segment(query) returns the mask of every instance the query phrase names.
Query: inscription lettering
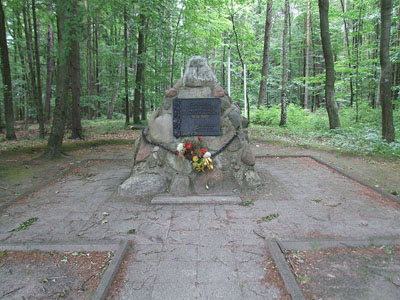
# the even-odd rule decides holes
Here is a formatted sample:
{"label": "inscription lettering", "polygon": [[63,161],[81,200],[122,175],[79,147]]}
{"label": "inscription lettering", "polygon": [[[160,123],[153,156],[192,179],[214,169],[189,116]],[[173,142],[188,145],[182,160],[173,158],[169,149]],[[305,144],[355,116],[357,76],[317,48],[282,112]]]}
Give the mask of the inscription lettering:
{"label": "inscription lettering", "polygon": [[173,133],[175,137],[200,135],[205,136],[216,136],[220,135],[220,98],[207,98],[183,99],[175,98],[173,101]]}

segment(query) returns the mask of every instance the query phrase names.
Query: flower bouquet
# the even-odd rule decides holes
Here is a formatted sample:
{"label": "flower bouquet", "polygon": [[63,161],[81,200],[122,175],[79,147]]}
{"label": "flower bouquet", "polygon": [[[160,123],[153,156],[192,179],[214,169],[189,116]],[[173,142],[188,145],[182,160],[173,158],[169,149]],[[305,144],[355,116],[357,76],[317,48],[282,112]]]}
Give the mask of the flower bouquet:
{"label": "flower bouquet", "polygon": [[177,146],[177,155],[181,157],[185,158],[192,162],[193,167],[196,171],[200,171],[204,172],[206,170],[214,170],[212,156],[208,149],[202,146],[202,139],[199,135],[196,142],[187,141],[183,143],[179,143]]}

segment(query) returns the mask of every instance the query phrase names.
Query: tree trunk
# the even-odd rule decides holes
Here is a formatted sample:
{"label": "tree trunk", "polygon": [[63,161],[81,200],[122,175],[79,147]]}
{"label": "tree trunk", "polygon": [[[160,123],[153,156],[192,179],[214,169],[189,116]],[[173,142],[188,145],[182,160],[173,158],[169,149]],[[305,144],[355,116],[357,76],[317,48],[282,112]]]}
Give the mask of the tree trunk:
{"label": "tree trunk", "polygon": [[390,40],[391,18],[393,4],[393,0],[381,0],[381,22],[380,55],[381,74],[380,81],[380,98],[382,109],[382,137],[389,143],[395,141],[395,135],[393,119],[393,109],[391,96],[392,96],[391,90],[392,82],[392,66],[389,53],[390,51]]}
{"label": "tree trunk", "polygon": [[257,108],[264,104],[266,95],[269,65],[270,47],[270,37],[272,25],[272,14],[273,0],[269,0],[267,4],[266,11],[266,17],[265,26],[264,39],[263,58],[261,74],[261,78]]}
{"label": "tree trunk", "polygon": [[101,110],[99,97],[100,95],[100,91],[99,72],[99,51],[98,53],[99,47],[99,36],[98,23],[95,23],[95,28],[94,37],[95,41],[94,46],[95,53],[94,51],[95,59],[95,81],[96,87],[95,85],[97,100],[97,109],[96,116],[99,117],[101,116]]}
{"label": "tree trunk", "polygon": [[288,78],[287,65],[287,40],[288,28],[289,6],[289,0],[285,0],[284,17],[284,25],[282,39],[282,78],[281,83],[282,81],[281,100],[281,111],[280,126],[284,126],[286,123],[286,113],[287,91],[287,82]]}
{"label": "tree trunk", "polygon": [[141,90],[141,120],[146,120],[146,105],[145,88],[145,80],[144,75],[142,79]]}
{"label": "tree trunk", "polygon": [[49,121],[51,117],[51,110],[50,103],[52,95],[53,72],[53,60],[52,56],[53,48],[53,30],[52,25],[53,24],[49,23],[48,28],[48,37],[47,58],[47,71],[46,90],[45,111],[46,116],[46,120]]}
{"label": "tree trunk", "polygon": [[230,46],[228,46],[227,69],[227,87],[228,95],[231,96],[231,57]]}
{"label": "tree trunk", "polygon": [[56,5],[57,22],[58,32],[58,60],[56,76],[55,106],[53,114],[53,118],[51,131],[46,150],[45,151],[44,156],[48,158],[56,158],[62,156],[62,145],[64,133],[64,129],[66,120],[67,102],[69,79],[69,62],[68,64],[69,48],[67,45],[68,31],[68,25],[70,17],[72,14],[70,10],[72,5],[71,0],[57,0]]}
{"label": "tree trunk", "polygon": [[137,57],[138,63],[137,62],[136,84],[134,94],[134,99],[133,120],[136,125],[140,122],[140,113],[141,99],[142,83],[144,71],[144,47],[145,49],[144,33],[146,21],[146,16],[141,13],[140,16],[140,24],[138,38],[138,53]]}
{"label": "tree trunk", "polygon": [[225,59],[226,47],[224,43],[223,47],[221,63],[221,85],[224,89],[225,87]]}
{"label": "tree trunk", "polygon": [[32,100],[33,98],[35,105],[35,106],[38,111],[37,104],[37,98],[36,94],[37,90],[36,85],[36,76],[34,70],[33,52],[32,45],[32,39],[31,34],[32,34],[30,21],[29,12],[26,7],[29,7],[27,2],[25,2],[27,6],[23,7],[23,12],[24,30],[25,34],[26,48],[28,59],[29,72],[30,82],[31,91],[30,94]]}
{"label": "tree trunk", "polygon": [[1,67],[2,74],[4,94],[4,107],[5,113],[6,139],[11,140],[16,139],[14,128],[14,116],[13,109],[12,90],[11,73],[9,59],[7,42],[6,33],[6,26],[5,28],[6,21],[4,12],[3,7],[2,0],[0,0],[0,37],[1,63],[2,69]]}
{"label": "tree trunk", "polygon": [[[231,18],[232,26],[235,38],[236,46],[237,51],[238,53],[242,68],[243,72],[245,71],[245,63],[240,50],[238,36],[234,20],[234,16],[232,12],[230,16]],[[249,108],[249,101],[247,93],[245,93],[246,97],[245,102],[245,107],[247,107]],[[248,120],[250,123],[250,109],[249,109],[248,109],[245,115],[245,116]]]}
{"label": "tree trunk", "polygon": [[244,107],[245,113],[246,119],[248,115],[248,111],[247,100],[247,75],[246,64],[244,64],[243,75],[243,81],[244,99]]}
{"label": "tree trunk", "polygon": [[112,119],[112,117],[114,110],[114,104],[116,100],[117,99],[120,82],[120,79],[122,71],[122,62],[120,62],[118,69],[118,73],[117,80],[115,86],[115,90],[112,97],[111,102],[110,101],[107,117],[107,119]]}
{"label": "tree trunk", "polygon": [[[91,103],[92,101],[91,96],[93,95],[93,91],[92,66],[92,49],[91,44],[92,40],[91,35],[91,24],[89,14],[87,17],[87,22],[86,27],[87,33],[86,46],[87,44],[86,54],[87,62],[86,60],[87,70],[87,92],[89,105],[88,106],[88,119],[92,119],[93,115],[93,110],[92,112]],[[88,5],[87,0],[84,0],[84,5],[86,9],[87,13],[88,11]]]}
{"label": "tree trunk", "polygon": [[[393,92],[393,99],[395,100],[399,100],[399,92],[400,86],[399,88],[400,82],[400,63],[398,59],[396,63],[395,62],[394,75],[394,86],[396,86],[396,88]],[[396,49],[400,49],[400,22],[398,23],[397,32],[397,38],[395,46]],[[398,15],[399,17],[400,13],[400,6],[399,4],[397,16]]]}
{"label": "tree trunk", "polygon": [[78,0],[73,0],[74,5],[73,8],[73,17],[75,22],[71,24],[71,32],[73,39],[71,42],[71,46],[69,60],[70,81],[71,85],[72,101],[72,139],[83,139],[82,132],[81,117],[80,100],[81,90],[80,81],[81,77],[80,54],[80,48],[79,44],[80,40],[79,27],[80,24],[75,23],[79,20],[78,11]]}
{"label": "tree trunk", "polygon": [[307,5],[307,13],[306,34],[306,43],[305,64],[305,78],[306,76],[305,82],[304,103],[304,109],[308,109],[309,96],[308,83],[309,71],[310,65],[309,61],[310,55],[310,28],[311,8],[311,0],[308,0]]}
{"label": "tree trunk", "polygon": [[[347,0],[341,0],[342,12],[343,12],[344,32],[344,43],[347,50],[347,58],[349,62],[348,66],[350,70],[352,68],[351,63],[351,57],[349,39],[349,33],[348,24],[344,16],[344,15],[347,11]],[[354,95],[353,80],[351,74],[350,75],[350,105],[351,107],[354,101]]]}
{"label": "tree trunk", "polygon": [[127,11],[125,6],[124,8],[124,60],[125,64],[124,68],[125,80],[125,123],[126,127],[128,125],[130,120],[129,109],[129,95],[128,90],[129,92],[128,79],[128,39],[127,18]]}
{"label": "tree trunk", "polygon": [[36,84],[37,90],[36,95],[37,101],[37,117],[39,125],[39,134],[40,138],[45,138],[44,120],[43,107],[42,96],[41,73],[40,68],[41,70],[40,58],[39,53],[38,30],[36,15],[36,7],[35,0],[32,0],[32,6],[33,28],[34,33],[35,51],[36,72],[37,86]]}
{"label": "tree trunk", "polygon": [[334,129],[340,127],[340,121],[338,111],[338,107],[335,98],[334,83],[335,85],[335,75],[333,55],[332,47],[330,42],[329,19],[328,15],[329,9],[329,0],[318,0],[320,19],[320,25],[321,39],[323,51],[325,62],[326,76],[325,87],[325,95],[326,107],[329,119],[330,129]]}

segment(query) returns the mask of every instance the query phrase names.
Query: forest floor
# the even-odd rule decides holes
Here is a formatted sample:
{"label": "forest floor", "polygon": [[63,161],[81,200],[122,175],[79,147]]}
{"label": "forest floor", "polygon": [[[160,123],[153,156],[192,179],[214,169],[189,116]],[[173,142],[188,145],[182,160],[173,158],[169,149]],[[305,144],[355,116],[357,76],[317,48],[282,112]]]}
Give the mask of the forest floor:
{"label": "forest floor", "polygon": [[[395,160],[380,159],[376,157],[346,155],[341,152],[307,149],[293,145],[269,142],[257,137],[252,137],[252,148],[256,155],[270,157],[258,159],[258,170],[266,180],[269,190],[267,194],[248,198],[248,206],[227,205],[221,206],[152,206],[147,203],[131,201],[117,197],[116,187],[129,175],[133,149],[132,139],[140,135],[133,131],[129,141],[115,145],[110,144],[87,148],[84,140],[67,152],[68,156],[56,161],[39,160],[43,147],[30,151],[0,151],[0,205],[13,202],[0,212],[0,246],[8,243],[31,242],[90,241],[128,239],[134,242],[120,269],[109,295],[109,299],[178,299],[194,295],[201,299],[216,299],[221,295],[229,295],[231,299],[289,299],[274,262],[260,237],[281,239],[334,238],[367,239],[378,236],[399,236],[400,205],[361,185],[310,158],[285,156],[310,155],[333,166],[358,179],[395,195],[400,189],[400,163]],[[349,295],[355,295],[374,281],[374,291],[381,291],[381,295],[363,293],[361,299],[392,299],[397,296],[400,277],[399,247],[384,246],[376,248],[350,248],[300,252],[291,251],[291,261],[296,261],[292,270],[307,299],[343,299],[343,291],[349,291]],[[86,293],[72,294],[76,289],[67,284],[48,290],[61,299],[89,299]],[[11,265],[20,254],[0,252],[0,271],[7,271],[24,267],[22,259],[18,267]],[[29,284],[22,283],[10,289],[7,282],[0,285],[0,295],[10,292],[5,299],[26,295]],[[37,292],[44,295],[49,285],[45,280],[39,269],[30,273],[35,278]],[[351,280],[337,282],[343,274],[347,274]],[[90,278],[91,274],[78,273],[80,278]],[[23,223],[33,218],[38,218],[31,224]],[[356,272],[349,273],[353,265]],[[58,268],[49,267],[52,272]],[[11,230],[22,227],[20,231]]]}

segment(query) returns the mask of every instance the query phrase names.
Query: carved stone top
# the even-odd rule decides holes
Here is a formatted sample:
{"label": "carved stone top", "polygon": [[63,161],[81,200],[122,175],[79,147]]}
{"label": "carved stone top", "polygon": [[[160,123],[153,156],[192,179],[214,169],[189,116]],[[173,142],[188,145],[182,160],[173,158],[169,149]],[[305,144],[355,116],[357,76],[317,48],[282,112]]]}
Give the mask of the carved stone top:
{"label": "carved stone top", "polygon": [[198,56],[194,56],[189,59],[187,64],[185,73],[183,79],[183,86],[190,87],[200,87],[204,86],[215,87],[217,84],[217,80],[216,76],[209,66],[207,61],[204,57]]}

